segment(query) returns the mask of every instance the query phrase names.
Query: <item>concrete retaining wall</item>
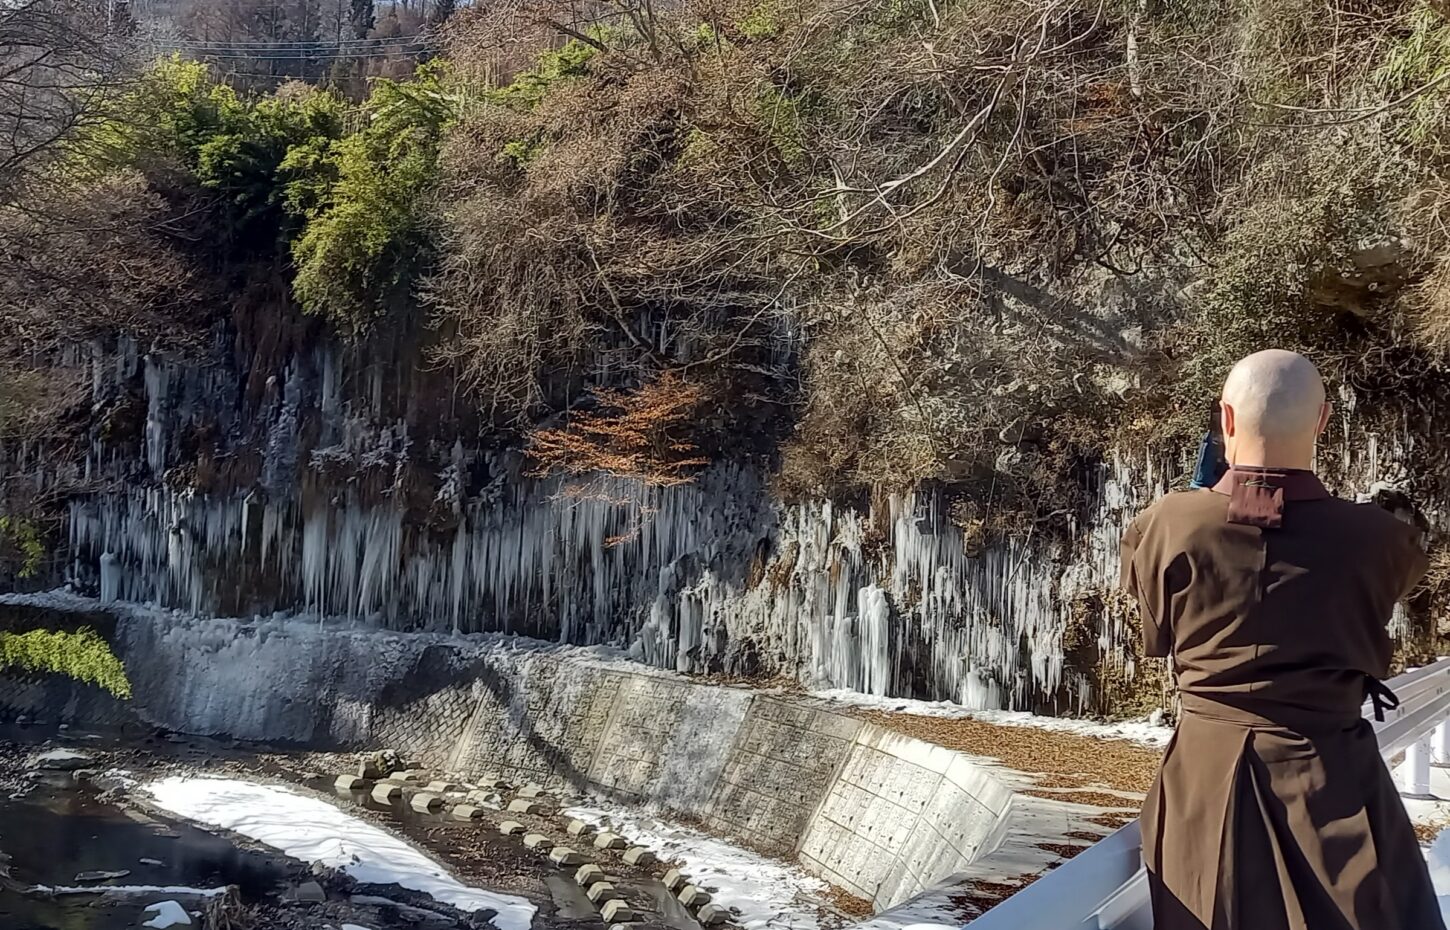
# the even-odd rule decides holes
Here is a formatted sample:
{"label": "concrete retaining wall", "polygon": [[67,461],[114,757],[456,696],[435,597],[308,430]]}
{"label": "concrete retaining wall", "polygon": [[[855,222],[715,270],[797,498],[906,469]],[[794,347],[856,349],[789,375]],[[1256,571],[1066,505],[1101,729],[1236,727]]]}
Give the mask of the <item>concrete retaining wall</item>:
{"label": "concrete retaining wall", "polygon": [[[701,683],[579,650],[495,637],[446,638],[331,629],[295,621],[244,624],[135,613],[121,615],[114,643],[133,676],[135,712],[151,723],[180,731],[293,741],[322,747],[391,746],[465,778],[494,773],[522,782],[561,783],[623,803],[657,808],[768,853],[791,859],[882,909],[904,901],[990,851],[1004,833],[1019,775],[980,760],[878,728],[815,698]],[[17,701],[46,696],[0,686],[0,718],[20,712]]]}

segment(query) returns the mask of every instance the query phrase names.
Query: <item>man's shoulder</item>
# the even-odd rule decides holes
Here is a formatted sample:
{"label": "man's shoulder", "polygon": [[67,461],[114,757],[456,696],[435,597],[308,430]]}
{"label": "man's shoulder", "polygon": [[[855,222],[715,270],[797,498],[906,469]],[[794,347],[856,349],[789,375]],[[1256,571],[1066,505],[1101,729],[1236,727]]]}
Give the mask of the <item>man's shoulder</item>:
{"label": "man's shoulder", "polygon": [[[1356,502],[1333,496],[1310,501],[1290,502],[1288,511],[1311,515],[1313,521],[1340,526],[1356,534],[1371,538],[1414,534],[1414,528],[1377,504]],[[1208,525],[1219,526],[1224,524],[1228,501],[1228,496],[1209,489],[1197,489],[1169,492],[1139,514],[1134,523],[1141,532],[1155,525],[1172,526],[1181,530],[1188,523],[1201,521]]]}
{"label": "man's shoulder", "polygon": [[1414,527],[1377,503],[1371,502],[1356,502],[1332,496],[1315,502],[1315,513],[1321,519],[1328,520],[1351,527],[1356,533],[1399,536],[1412,535],[1417,531]]}
{"label": "man's shoulder", "polygon": [[1217,513],[1221,517],[1226,508],[1228,497],[1208,489],[1194,489],[1168,492],[1141,513],[1138,520],[1146,522],[1164,518]]}

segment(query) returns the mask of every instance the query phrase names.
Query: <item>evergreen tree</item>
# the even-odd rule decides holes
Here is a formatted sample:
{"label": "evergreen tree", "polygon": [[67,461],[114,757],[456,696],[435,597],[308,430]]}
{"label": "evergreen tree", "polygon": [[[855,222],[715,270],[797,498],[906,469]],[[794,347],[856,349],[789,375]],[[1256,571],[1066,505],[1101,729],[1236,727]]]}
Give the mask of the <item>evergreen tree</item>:
{"label": "evergreen tree", "polygon": [[355,39],[366,39],[375,26],[376,18],[374,0],[351,0],[350,26]]}
{"label": "evergreen tree", "polygon": [[457,6],[456,0],[436,0],[435,4],[429,18],[429,23],[435,26],[443,24],[456,12]]}

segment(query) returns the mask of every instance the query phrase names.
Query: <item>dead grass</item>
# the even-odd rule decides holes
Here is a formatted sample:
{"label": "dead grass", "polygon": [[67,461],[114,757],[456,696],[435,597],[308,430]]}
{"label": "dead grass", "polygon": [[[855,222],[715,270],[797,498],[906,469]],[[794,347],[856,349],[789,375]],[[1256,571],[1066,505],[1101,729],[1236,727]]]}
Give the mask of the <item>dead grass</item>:
{"label": "dead grass", "polygon": [[[997,726],[965,718],[942,718],[864,710],[859,715],[883,727],[954,750],[997,759],[1006,766],[1022,772],[1047,775],[1047,784],[1072,788],[1094,785],[1143,794],[1150,788],[1162,758],[1157,751],[1126,741],[1099,739],[1030,728]],[[1131,806],[1122,798],[1085,792],[1071,794],[1047,793],[1043,796],[1078,801],[1077,795],[1094,798],[1080,802],[1115,808]]]}
{"label": "dead grass", "polygon": [[829,907],[836,912],[857,920],[862,920],[874,915],[874,906],[870,900],[857,896],[834,885],[828,885],[828,889],[824,896]]}
{"label": "dead grass", "polygon": [[1113,809],[1136,810],[1137,806],[1131,801],[1119,796],[1097,791],[1057,791],[1033,789],[1025,789],[1019,793],[1046,799],[1094,807]]}
{"label": "dead grass", "polygon": [[1087,821],[1115,831],[1123,827],[1137,819],[1137,815],[1133,813],[1111,811],[1103,814],[1088,818]]}

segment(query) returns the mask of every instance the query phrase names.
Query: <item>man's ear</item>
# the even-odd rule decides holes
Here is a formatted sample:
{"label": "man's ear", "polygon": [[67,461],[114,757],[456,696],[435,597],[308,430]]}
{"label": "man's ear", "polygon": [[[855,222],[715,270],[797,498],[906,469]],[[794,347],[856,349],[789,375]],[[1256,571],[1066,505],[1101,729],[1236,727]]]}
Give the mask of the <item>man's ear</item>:
{"label": "man's ear", "polygon": [[1322,434],[1325,430],[1332,414],[1333,408],[1332,402],[1327,401],[1322,405],[1318,425],[1316,431],[1316,436]]}
{"label": "man's ear", "polygon": [[1221,424],[1223,436],[1230,437],[1235,434],[1235,422],[1234,411],[1231,405],[1225,401],[1221,401],[1220,405],[1221,415]]}

